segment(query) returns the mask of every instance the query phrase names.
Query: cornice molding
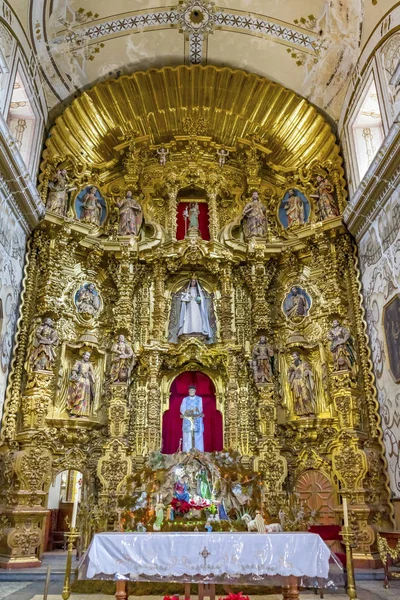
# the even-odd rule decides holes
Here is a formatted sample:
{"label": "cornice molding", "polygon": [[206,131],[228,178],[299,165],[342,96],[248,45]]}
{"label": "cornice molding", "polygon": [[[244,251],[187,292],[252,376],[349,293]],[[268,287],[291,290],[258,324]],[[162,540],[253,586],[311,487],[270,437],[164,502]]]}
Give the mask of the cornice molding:
{"label": "cornice molding", "polygon": [[1,186],[9,199],[10,204],[13,204],[13,209],[20,214],[20,223],[26,233],[30,233],[37,225],[45,213],[45,209],[36,187],[30,176],[13,137],[11,136],[6,123],[2,115],[0,115],[0,160]]}
{"label": "cornice molding", "polygon": [[348,228],[358,242],[369,228],[371,223],[377,216],[400,181],[400,128],[399,115],[395,120],[379,150],[363,179],[348,203],[343,215],[344,220]]}

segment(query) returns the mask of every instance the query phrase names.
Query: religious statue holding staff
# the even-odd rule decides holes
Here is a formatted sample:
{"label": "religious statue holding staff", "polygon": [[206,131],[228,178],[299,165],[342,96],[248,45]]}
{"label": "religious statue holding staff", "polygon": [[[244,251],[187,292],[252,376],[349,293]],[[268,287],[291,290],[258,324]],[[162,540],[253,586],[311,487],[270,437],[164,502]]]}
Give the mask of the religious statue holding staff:
{"label": "religious statue holding staff", "polygon": [[266,208],[260,200],[257,191],[253,191],[251,202],[247,203],[243,211],[242,216],[244,235],[246,240],[256,237],[265,237],[267,232],[267,223]]}
{"label": "religious statue holding staff", "polygon": [[348,329],[340,324],[338,320],[334,320],[332,324],[332,329],[328,332],[327,337],[331,342],[330,349],[333,357],[334,367],[335,371],[351,370],[355,364],[356,358],[353,339]]}
{"label": "religious statue holding staff", "polygon": [[117,342],[113,344],[111,349],[112,353],[111,380],[114,383],[126,383],[130,376],[133,367],[135,363],[135,355],[130,345],[125,340],[124,335],[120,335]]}
{"label": "religious statue holding staff", "polygon": [[72,188],[68,189],[68,177],[66,169],[61,169],[56,172],[52,179],[48,184],[48,194],[46,204],[46,209],[58,215],[63,216],[65,215],[66,209],[67,194]]}
{"label": "religious statue holding staff", "polygon": [[182,451],[187,452],[194,448],[204,453],[204,440],[203,435],[204,431],[202,398],[196,395],[196,388],[194,385],[190,385],[188,390],[189,395],[183,398],[180,409],[182,420],[183,418],[182,430],[183,436],[183,442]]}
{"label": "religious statue holding staff", "polygon": [[55,349],[59,340],[51,318],[45,318],[42,324],[37,327],[33,343],[33,349],[30,357],[30,361],[33,371],[51,371],[56,356]]}
{"label": "religious statue holding staff", "polygon": [[69,413],[71,417],[89,417],[92,409],[95,397],[95,375],[92,363],[90,361],[91,353],[87,351],[82,355],[82,359],[76,361],[72,369],[71,375],[69,379],[70,383],[68,390],[68,399],[67,404]]}
{"label": "religious statue holding staff", "polygon": [[310,416],[314,414],[315,410],[314,403],[315,387],[313,373],[311,367],[308,362],[302,360],[298,352],[293,352],[292,356],[293,360],[293,364],[288,368],[288,377],[289,385],[292,391],[294,403],[295,414],[299,416]]}
{"label": "religious statue holding staff", "polygon": [[322,221],[331,217],[339,216],[339,212],[333,195],[334,191],[334,187],[328,179],[318,175],[316,179],[317,181],[317,193],[310,196],[317,199],[317,212],[320,220]]}
{"label": "religious statue holding staff", "polygon": [[143,218],[141,205],[139,203],[133,196],[132,191],[128,190],[124,199],[116,202],[119,209],[119,219],[118,234],[122,236],[129,235],[138,235],[141,227]]}
{"label": "religious statue holding staff", "polygon": [[267,383],[272,382],[274,358],[274,349],[267,341],[266,336],[261,336],[259,342],[254,346],[251,364],[253,371],[254,381],[256,384],[261,383]]}

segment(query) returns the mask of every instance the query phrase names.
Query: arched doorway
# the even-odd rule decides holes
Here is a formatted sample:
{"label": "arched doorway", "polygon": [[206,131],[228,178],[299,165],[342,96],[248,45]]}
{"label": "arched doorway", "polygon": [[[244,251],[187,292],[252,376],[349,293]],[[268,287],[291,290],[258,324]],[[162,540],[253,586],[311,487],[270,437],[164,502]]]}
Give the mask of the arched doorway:
{"label": "arched doorway", "polygon": [[162,447],[162,452],[166,454],[171,454],[176,452],[179,448],[182,435],[182,420],[180,416],[180,408],[183,398],[188,395],[188,387],[193,383],[196,387],[196,394],[202,397],[204,418],[204,448],[205,452],[221,451],[223,448],[223,433],[222,416],[216,407],[215,387],[212,381],[206,374],[196,371],[192,371],[182,373],[174,379],[171,386],[169,408],[163,415],[162,438],[163,442]]}

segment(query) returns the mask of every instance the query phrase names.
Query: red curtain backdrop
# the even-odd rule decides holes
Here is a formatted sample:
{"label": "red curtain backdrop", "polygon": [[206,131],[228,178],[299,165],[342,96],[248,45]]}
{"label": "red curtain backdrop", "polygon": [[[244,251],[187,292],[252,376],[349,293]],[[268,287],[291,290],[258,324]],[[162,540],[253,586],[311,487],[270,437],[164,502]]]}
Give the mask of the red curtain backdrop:
{"label": "red curtain backdrop", "polygon": [[180,406],[184,397],[188,395],[188,387],[191,383],[196,385],[196,394],[202,398],[204,418],[204,448],[205,452],[223,451],[223,436],[222,415],[216,408],[215,389],[212,381],[208,376],[200,372],[185,372],[178,376],[173,382],[171,386],[169,409],[163,414],[163,443],[162,452],[165,454],[173,454],[178,450],[180,440],[182,437],[182,420],[180,416]]}
{"label": "red curtain backdrop", "polygon": [[[210,240],[209,229],[208,204],[205,202],[198,202],[199,210],[199,228],[201,235],[202,239],[206,240]],[[185,220],[183,216],[183,212],[185,208],[189,206],[191,202],[180,202],[178,206],[177,225],[177,240],[181,240],[185,238]],[[189,224],[188,220],[187,222],[188,226]]]}

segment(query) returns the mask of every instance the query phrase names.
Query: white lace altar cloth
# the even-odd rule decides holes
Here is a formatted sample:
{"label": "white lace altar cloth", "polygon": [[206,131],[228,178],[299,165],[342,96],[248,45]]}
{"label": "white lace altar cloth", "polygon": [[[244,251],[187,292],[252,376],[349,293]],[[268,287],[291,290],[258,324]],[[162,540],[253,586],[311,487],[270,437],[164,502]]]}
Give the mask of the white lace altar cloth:
{"label": "white lace altar cloth", "polygon": [[184,533],[103,533],[95,535],[79,566],[79,579],[129,579],[141,581],[195,581],[222,583],[236,581],[241,582],[260,583],[274,576],[328,579],[331,552],[318,534],[297,532],[263,534],[253,533],[220,533],[186,532]]}

